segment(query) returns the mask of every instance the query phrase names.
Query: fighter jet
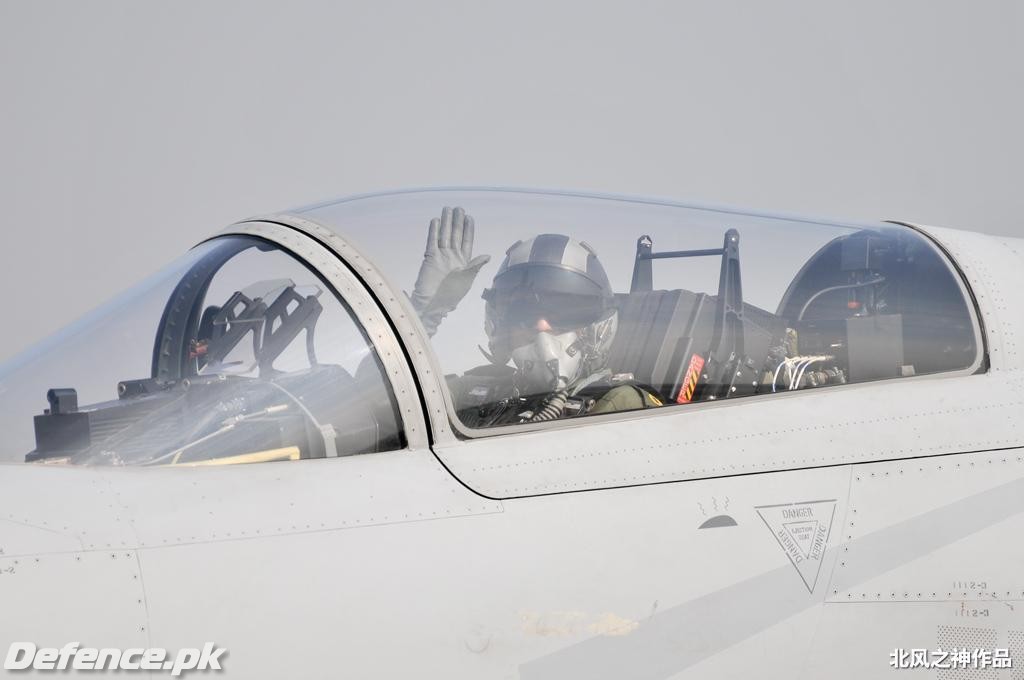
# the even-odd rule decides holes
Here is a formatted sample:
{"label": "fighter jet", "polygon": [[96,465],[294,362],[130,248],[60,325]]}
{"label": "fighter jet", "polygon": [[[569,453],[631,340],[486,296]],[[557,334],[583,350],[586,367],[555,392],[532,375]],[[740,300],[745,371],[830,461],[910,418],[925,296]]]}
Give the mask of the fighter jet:
{"label": "fighter jet", "polygon": [[0,367],[0,655],[19,640],[50,648],[196,648],[216,642],[226,677],[514,679],[840,678],[921,677],[1024,677],[1024,432],[1019,424],[1024,391],[1024,241],[900,222],[852,223],[626,197],[508,189],[415,189],[352,197],[235,223],[54,337]]}

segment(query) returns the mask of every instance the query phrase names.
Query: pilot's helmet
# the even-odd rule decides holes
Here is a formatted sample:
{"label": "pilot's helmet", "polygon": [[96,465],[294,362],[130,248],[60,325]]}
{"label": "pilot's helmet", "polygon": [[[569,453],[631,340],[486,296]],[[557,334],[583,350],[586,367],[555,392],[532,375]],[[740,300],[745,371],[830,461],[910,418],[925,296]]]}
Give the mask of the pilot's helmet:
{"label": "pilot's helmet", "polygon": [[569,388],[576,382],[605,368],[617,327],[617,314],[614,295],[603,267],[591,245],[563,235],[543,234],[510,246],[490,288],[483,293],[486,304],[485,325],[492,361],[503,366],[511,359],[517,370],[517,384],[530,394]]}

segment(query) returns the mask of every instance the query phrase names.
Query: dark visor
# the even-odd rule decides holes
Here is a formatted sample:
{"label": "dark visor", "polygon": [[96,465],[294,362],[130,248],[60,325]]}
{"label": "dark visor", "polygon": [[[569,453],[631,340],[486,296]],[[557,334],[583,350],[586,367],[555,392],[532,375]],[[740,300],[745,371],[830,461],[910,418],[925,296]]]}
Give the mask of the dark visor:
{"label": "dark visor", "polygon": [[494,307],[497,330],[509,330],[519,328],[534,328],[541,319],[545,320],[553,329],[572,330],[587,326],[601,319],[607,314],[608,308],[603,299],[596,297],[557,293],[518,291],[507,293],[491,290],[484,294]]}

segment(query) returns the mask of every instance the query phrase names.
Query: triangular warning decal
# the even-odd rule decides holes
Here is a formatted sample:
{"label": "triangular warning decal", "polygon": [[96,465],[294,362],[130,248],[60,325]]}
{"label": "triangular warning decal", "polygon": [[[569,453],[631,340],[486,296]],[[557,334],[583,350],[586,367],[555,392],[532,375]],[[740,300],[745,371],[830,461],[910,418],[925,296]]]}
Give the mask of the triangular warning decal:
{"label": "triangular warning decal", "polygon": [[817,534],[819,523],[816,519],[810,521],[790,522],[783,525],[790,536],[795,542],[797,547],[805,558],[809,557],[814,538]]}
{"label": "triangular warning decal", "polygon": [[817,581],[828,540],[835,509],[835,499],[787,504],[760,506],[755,508],[794,566],[809,591],[813,592]]}

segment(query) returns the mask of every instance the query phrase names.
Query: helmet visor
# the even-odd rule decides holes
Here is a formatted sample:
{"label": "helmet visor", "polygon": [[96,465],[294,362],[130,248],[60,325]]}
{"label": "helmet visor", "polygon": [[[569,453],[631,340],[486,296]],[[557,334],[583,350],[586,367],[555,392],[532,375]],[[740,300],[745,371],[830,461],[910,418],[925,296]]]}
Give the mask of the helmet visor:
{"label": "helmet visor", "polygon": [[600,320],[607,314],[609,306],[603,298],[562,293],[538,292],[524,290],[504,291],[490,290],[484,296],[493,307],[495,328],[497,333],[521,330],[540,330],[567,331],[583,328]]}

